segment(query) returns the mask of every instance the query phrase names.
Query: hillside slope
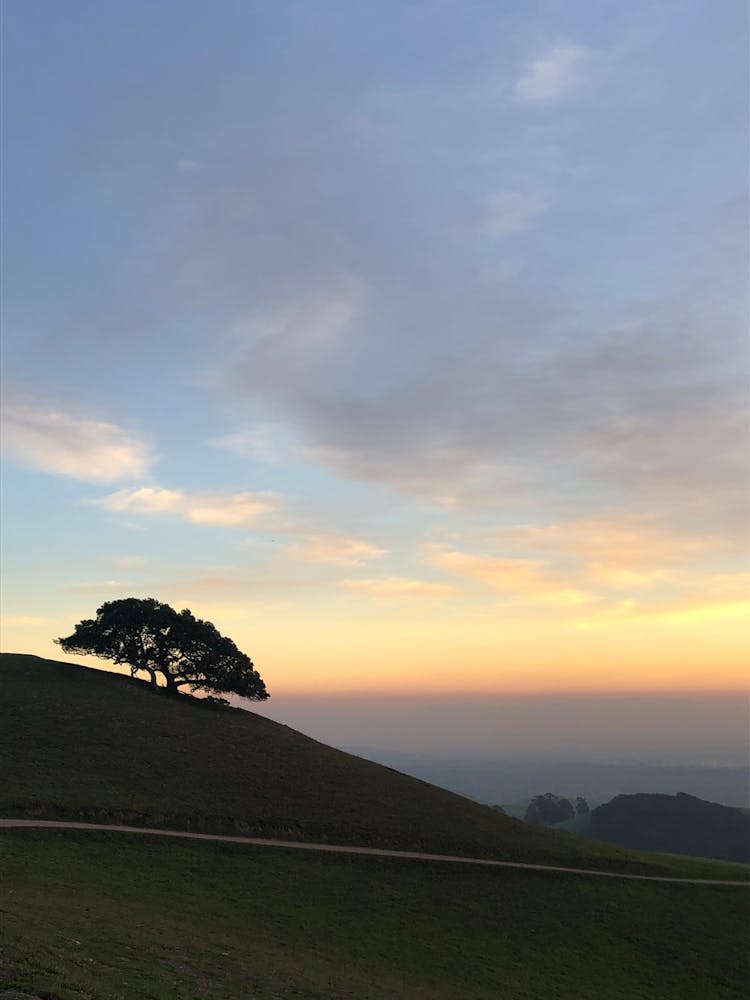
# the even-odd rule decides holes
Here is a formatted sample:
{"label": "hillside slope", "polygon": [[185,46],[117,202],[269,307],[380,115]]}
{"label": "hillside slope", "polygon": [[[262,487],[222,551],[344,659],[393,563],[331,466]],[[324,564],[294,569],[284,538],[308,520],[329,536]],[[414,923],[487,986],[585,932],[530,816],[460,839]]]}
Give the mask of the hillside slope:
{"label": "hillside slope", "polygon": [[[622,849],[530,826],[419,780],[331,748],[254,713],[206,705],[186,697],[170,699],[137,680],[68,663],[17,654],[1,654],[0,659],[0,697],[2,706],[0,815],[81,819],[377,846],[671,874],[680,863],[643,856]],[[692,864],[689,873],[698,876],[710,868]],[[712,865],[707,877],[722,877]]]}
{"label": "hillside slope", "polygon": [[58,1000],[375,1000],[740,1000],[747,984],[748,891],[744,888],[675,885],[332,854],[327,855],[124,834],[0,829],[4,896],[0,959],[0,985]]}
{"label": "hillside slope", "polygon": [[637,849],[718,859],[746,863],[750,862],[750,816],[741,810],[706,801],[684,793],[673,795],[651,794],[620,795],[590,813],[588,825],[582,832],[599,840]]}

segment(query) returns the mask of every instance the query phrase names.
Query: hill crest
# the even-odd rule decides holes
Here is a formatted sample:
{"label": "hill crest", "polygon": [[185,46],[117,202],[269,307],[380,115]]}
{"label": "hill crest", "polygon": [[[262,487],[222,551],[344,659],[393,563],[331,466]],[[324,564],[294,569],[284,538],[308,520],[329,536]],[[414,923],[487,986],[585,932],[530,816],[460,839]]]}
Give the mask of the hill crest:
{"label": "hill crest", "polygon": [[522,823],[454,793],[323,744],[251,711],[201,704],[197,699],[164,697],[139,680],[82,666],[21,654],[0,654],[0,690],[7,720],[0,735],[0,753],[10,758],[0,796],[0,815],[122,823],[400,849],[649,872],[671,871],[671,862]]}

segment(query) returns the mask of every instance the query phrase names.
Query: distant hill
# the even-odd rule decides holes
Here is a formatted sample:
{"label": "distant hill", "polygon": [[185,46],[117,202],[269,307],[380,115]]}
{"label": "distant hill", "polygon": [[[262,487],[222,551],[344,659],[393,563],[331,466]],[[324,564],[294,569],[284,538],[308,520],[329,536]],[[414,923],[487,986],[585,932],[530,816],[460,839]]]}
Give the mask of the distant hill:
{"label": "distant hill", "polygon": [[448,791],[327,746],[250,711],[207,705],[187,697],[169,698],[138,680],[69,663],[16,654],[1,654],[0,659],[0,701],[2,705],[0,815],[78,819],[355,844],[607,868],[654,871],[673,862],[636,855],[622,849],[524,823]]}
{"label": "distant hill", "polygon": [[709,800],[736,807],[750,807],[750,769],[746,766],[725,766],[654,764],[575,760],[545,760],[541,759],[468,757],[459,759],[437,755],[407,753],[380,748],[347,746],[346,750],[486,803],[526,803],[541,790],[554,789],[557,794],[568,797],[583,796],[590,803],[605,803],[617,795],[645,792],[675,795],[679,790]]}
{"label": "distant hill", "polygon": [[682,793],[673,796],[656,794],[619,795],[610,802],[597,807],[590,813],[588,826],[582,832],[601,841],[643,850],[750,863],[750,815],[744,810],[724,806]]}

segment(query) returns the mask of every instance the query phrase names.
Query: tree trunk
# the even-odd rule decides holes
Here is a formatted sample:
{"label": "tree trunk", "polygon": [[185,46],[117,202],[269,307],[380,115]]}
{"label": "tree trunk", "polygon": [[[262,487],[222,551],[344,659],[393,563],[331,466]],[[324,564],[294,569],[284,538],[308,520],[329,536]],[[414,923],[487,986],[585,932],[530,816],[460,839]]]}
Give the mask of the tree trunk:
{"label": "tree trunk", "polygon": [[154,691],[157,687],[157,680],[156,671],[152,668],[145,665],[131,665],[131,674],[134,678],[138,672],[142,671],[147,673],[149,677],[149,682]]}
{"label": "tree trunk", "polygon": [[168,695],[173,696],[179,694],[178,688],[173,675],[166,670],[163,671],[166,682],[166,691]]}

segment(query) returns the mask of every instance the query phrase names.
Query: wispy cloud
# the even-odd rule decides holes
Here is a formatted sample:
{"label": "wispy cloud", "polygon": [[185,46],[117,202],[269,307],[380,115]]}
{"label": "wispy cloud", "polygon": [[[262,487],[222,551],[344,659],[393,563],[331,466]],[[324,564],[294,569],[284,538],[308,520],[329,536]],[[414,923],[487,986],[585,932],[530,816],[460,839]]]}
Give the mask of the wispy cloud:
{"label": "wispy cloud", "polygon": [[574,586],[569,580],[554,573],[549,562],[542,560],[497,557],[445,549],[434,546],[427,550],[430,561],[434,566],[461,576],[470,578],[526,602],[570,606],[586,604],[597,599],[596,595]]}
{"label": "wispy cloud", "polygon": [[616,589],[640,589],[664,583],[678,584],[687,577],[694,578],[695,571],[685,572],[695,560],[705,560],[707,554],[718,556],[730,554],[735,546],[732,539],[715,532],[686,534],[652,516],[613,512],[589,518],[554,523],[512,525],[492,532],[488,540],[524,552],[540,552],[573,561],[579,565],[581,576],[592,582]]}
{"label": "wispy cloud", "polygon": [[383,549],[363,540],[330,534],[313,534],[290,546],[286,551],[294,558],[313,563],[324,563],[343,566],[360,567],[387,554],[387,550]]}
{"label": "wispy cloud", "polygon": [[93,501],[97,505],[114,512],[135,515],[175,514],[192,523],[203,525],[231,527],[245,527],[256,521],[263,515],[277,508],[277,499],[274,494],[245,492],[231,493],[199,493],[191,494],[181,490],[172,490],[156,487],[140,487],[123,489]]}
{"label": "wispy cloud", "polygon": [[255,521],[262,515],[275,509],[276,505],[268,494],[240,493],[236,494],[210,496],[203,498],[196,498],[191,501],[186,513],[187,519],[193,523],[206,525],[236,527],[243,527]]}
{"label": "wispy cloud", "polygon": [[252,312],[236,323],[233,333],[236,341],[245,347],[248,342],[258,344],[261,354],[269,351],[269,359],[283,353],[310,348],[314,349],[335,342],[346,334],[363,306],[367,289],[363,280],[353,274],[341,273],[325,287],[318,287],[292,301],[261,312]]}
{"label": "wispy cloud", "polygon": [[349,579],[341,581],[340,585],[347,589],[364,593],[377,597],[396,599],[447,597],[456,593],[456,588],[446,584],[396,577],[375,579]]}
{"label": "wispy cloud", "polygon": [[639,601],[631,599],[625,600],[616,605],[600,609],[594,614],[576,623],[578,628],[586,630],[604,628],[616,622],[652,622],[656,624],[694,626],[716,621],[733,621],[746,627],[750,621],[750,601],[747,597],[748,591],[748,574],[737,573],[731,583],[725,579],[721,588],[713,593],[710,581],[706,590],[699,594],[685,594],[673,599],[656,603]]}
{"label": "wispy cloud", "polygon": [[300,450],[295,437],[286,424],[272,422],[262,422],[245,425],[230,433],[210,440],[209,445],[230,451],[238,455],[269,464],[276,464],[300,458]]}
{"label": "wispy cloud", "polygon": [[542,104],[559,100],[575,89],[582,81],[584,67],[589,55],[588,49],[578,45],[558,45],[526,64],[524,71],[515,85],[515,95],[520,102],[531,104]]}
{"label": "wispy cloud", "polygon": [[96,582],[79,582],[68,584],[65,589],[73,592],[92,593],[106,592],[111,593],[123,593],[130,589],[130,585],[114,579]]}
{"label": "wispy cloud", "polygon": [[84,481],[109,482],[125,479],[136,480],[144,476],[155,459],[152,449],[144,440],[112,423],[81,417],[45,403],[29,400],[19,401],[10,399],[2,407],[2,435],[3,449],[13,460],[46,472]]}
{"label": "wispy cloud", "polygon": [[490,232],[497,236],[508,236],[521,233],[531,228],[535,222],[548,208],[548,202],[544,197],[534,194],[526,194],[516,191],[504,191],[491,196],[488,200],[488,214],[487,225]]}
{"label": "wispy cloud", "polygon": [[186,494],[180,490],[171,490],[158,487],[133,487],[123,489],[94,501],[98,505],[115,512],[144,513],[162,513],[183,510],[187,502]]}

